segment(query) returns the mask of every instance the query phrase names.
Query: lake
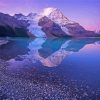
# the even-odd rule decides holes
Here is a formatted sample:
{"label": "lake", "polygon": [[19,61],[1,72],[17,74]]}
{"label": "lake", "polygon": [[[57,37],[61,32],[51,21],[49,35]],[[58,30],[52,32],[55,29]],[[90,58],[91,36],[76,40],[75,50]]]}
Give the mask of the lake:
{"label": "lake", "polygon": [[0,38],[0,100],[5,100],[9,98],[9,100],[100,100],[100,38],[57,38],[53,39],[39,38],[32,39],[24,38]]}

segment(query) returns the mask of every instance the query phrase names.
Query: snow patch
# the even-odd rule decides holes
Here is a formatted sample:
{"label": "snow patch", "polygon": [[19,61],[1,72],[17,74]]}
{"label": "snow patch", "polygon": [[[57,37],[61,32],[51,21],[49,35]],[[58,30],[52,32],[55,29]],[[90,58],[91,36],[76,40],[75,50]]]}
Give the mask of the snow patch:
{"label": "snow patch", "polygon": [[6,40],[0,40],[0,45],[3,45],[8,43],[10,41]]}
{"label": "snow patch", "polygon": [[61,28],[66,34],[71,36],[71,35],[66,27],[61,26]]}

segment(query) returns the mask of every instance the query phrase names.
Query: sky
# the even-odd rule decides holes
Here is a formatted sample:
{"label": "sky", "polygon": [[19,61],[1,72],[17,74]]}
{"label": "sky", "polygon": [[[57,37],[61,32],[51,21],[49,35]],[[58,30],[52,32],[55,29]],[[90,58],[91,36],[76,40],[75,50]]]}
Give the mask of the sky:
{"label": "sky", "polygon": [[73,21],[80,23],[80,25],[81,25],[85,28],[89,30],[97,30],[99,29],[100,31],[100,0],[0,0],[0,12],[7,13],[11,15],[15,14],[16,13],[22,13],[26,15],[31,12],[38,12],[38,13],[42,11],[42,9],[49,7],[59,8],[64,14],[66,17]]}

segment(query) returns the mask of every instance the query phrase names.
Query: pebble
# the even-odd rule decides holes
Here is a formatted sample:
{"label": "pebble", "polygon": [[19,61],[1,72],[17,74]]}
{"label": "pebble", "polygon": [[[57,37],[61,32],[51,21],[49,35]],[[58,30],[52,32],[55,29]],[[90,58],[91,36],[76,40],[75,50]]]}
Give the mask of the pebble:
{"label": "pebble", "polygon": [[[44,73],[39,74],[34,72],[35,75],[31,76],[32,79],[24,78],[27,77],[19,73],[17,74],[13,74],[5,72],[7,71],[6,63],[5,62],[0,60],[0,100],[100,100],[100,89],[96,90],[92,90],[89,86],[85,85],[87,86],[83,85],[86,84],[83,82],[82,81],[80,85],[77,84],[78,81],[76,80],[70,80],[60,79],[55,75],[49,73],[48,75],[42,74]],[[51,80],[48,80],[48,78],[51,78]],[[53,81],[52,79],[53,77]]]}

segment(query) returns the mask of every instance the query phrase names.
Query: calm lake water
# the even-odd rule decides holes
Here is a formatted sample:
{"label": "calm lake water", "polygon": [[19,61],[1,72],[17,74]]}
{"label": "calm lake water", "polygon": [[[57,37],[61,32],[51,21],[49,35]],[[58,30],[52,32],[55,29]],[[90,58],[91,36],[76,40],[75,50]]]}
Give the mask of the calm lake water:
{"label": "calm lake water", "polygon": [[[3,98],[11,98],[9,97],[15,98],[18,100],[22,98],[25,98],[26,94],[28,99],[22,99],[25,100],[100,100],[100,39],[98,38],[83,38],[79,39],[67,38],[60,38],[52,39],[38,38],[34,39],[20,38],[6,38],[8,39],[1,38],[0,41],[1,41],[0,50],[0,73],[1,77],[0,84],[0,89],[2,93],[1,95],[2,95],[0,100]],[[20,91],[23,87],[23,85],[26,90]],[[3,45],[2,41],[7,41]],[[30,82],[32,84],[29,86]],[[19,91],[18,93],[15,91]],[[30,87],[27,89],[25,88]],[[35,84],[34,86],[32,85]]]}

